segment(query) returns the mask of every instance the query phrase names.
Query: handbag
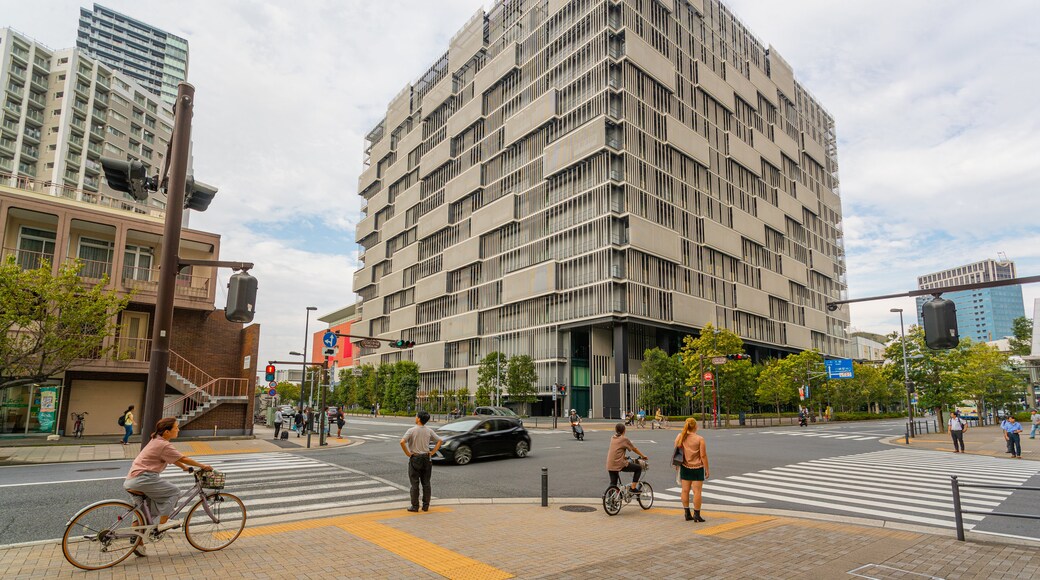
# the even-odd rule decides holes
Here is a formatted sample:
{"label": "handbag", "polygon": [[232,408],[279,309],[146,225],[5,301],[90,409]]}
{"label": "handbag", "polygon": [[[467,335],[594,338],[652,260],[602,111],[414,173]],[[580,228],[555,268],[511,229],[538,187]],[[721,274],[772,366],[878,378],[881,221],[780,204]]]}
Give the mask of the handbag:
{"label": "handbag", "polygon": [[674,467],[680,467],[684,462],[684,454],[683,447],[680,445],[675,447],[672,458],[671,463]]}

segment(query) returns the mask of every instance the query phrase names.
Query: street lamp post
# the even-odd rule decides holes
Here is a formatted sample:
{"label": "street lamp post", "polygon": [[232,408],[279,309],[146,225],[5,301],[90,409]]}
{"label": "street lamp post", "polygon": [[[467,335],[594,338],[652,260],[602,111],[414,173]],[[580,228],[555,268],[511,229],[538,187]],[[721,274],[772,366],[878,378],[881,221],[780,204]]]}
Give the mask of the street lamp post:
{"label": "street lamp post", "polygon": [[915,430],[913,420],[913,410],[911,400],[911,385],[908,374],[908,363],[906,349],[906,345],[903,314],[903,309],[899,308],[891,308],[890,312],[895,313],[899,313],[900,321],[900,331],[903,359],[904,381],[904,385],[906,389],[907,406],[908,412],[908,433],[910,437],[915,437]]}
{"label": "street lamp post", "polygon": [[496,406],[501,406],[501,391],[500,368],[500,358],[501,354],[500,349],[500,341],[498,336],[495,337],[496,347]]}
{"label": "street lamp post", "polygon": [[309,306],[306,309],[305,334],[305,339],[304,348],[302,353],[303,361],[302,365],[303,373],[301,376],[301,392],[299,409],[301,414],[303,413],[303,382],[305,381],[308,361],[307,360],[307,352],[310,341],[309,328],[309,320],[310,312],[317,310],[317,307]]}

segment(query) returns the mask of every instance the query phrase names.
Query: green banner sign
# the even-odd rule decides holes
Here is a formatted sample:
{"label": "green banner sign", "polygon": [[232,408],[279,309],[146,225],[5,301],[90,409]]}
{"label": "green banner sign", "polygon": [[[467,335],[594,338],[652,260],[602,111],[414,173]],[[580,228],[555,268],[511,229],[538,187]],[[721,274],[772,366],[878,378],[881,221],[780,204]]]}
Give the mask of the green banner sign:
{"label": "green banner sign", "polygon": [[55,424],[57,409],[58,387],[39,387],[39,410],[38,419],[39,425],[38,432],[53,432]]}

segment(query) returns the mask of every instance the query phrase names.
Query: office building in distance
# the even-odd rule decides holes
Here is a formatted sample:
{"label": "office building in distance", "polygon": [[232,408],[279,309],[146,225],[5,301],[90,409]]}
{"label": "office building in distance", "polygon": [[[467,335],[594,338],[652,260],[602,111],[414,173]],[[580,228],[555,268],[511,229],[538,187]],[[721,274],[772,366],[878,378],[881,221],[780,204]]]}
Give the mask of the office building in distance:
{"label": "office building in distance", "polygon": [[[957,310],[958,331],[961,338],[968,338],[975,342],[985,342],[1013,336],[1013,319],[1025,316],[1022,290],[1020,284],[990,288],[985,288],[943,293],[942,298],[953,301]],[[988,259],[918,277],[918,289],[928,289],[1010,279],[1017,277],[1014,262]],[[917,297],[918,325],[923,324],[922,305],[932,297]]]}
{"label": "office building in distance", "polygon": [[354,276],[354,290],[360,295],[358,334],[416,341],[414,350],[360,349],[361,364],[411,359],[421,366],[421,390],[476,389],[477,363],[490,352],[531,355],[538,369],[536,414],[550,413],[552,383],[567,384],[566,406],[585,415],[615,417],[639,397],[638,373],[645,350],[657,346],[676,353],[685,334],[697,335],[708,323],[737,332],[755,359],[813,348],[829,356],[847,356],[848,310],[827,311],[826,302],[846,297],[846,286],[834,119],[800,83],[776,49],[760,42],[719,0],[521,0],[496,2],[488,12],[477,11],[417,82],[406,84],[368,135],[359,190],[367,206],[356,232],[365,264]]}

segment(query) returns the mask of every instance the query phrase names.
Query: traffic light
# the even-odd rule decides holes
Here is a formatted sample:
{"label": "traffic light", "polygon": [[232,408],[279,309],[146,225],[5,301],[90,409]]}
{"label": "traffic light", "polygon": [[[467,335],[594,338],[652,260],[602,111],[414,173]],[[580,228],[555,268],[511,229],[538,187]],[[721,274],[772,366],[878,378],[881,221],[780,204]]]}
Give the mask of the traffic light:
{"label": "traffic light", "polygon": [[400,339],[398,340],[390,342],[390,346],[394,348],[398,348],[402,349],[407,348],[411,348],[415,346],[415,341],[409,341]]}
{"label": "traffic light", "polygon": [[199,211],[206,211],[217,192],[218,188],[194,180],[194,176],[188,176],[185,183],[185,187],[184,208]]}
{"label": "traffic light", "polygon": [[959,343],[959,336],[956,313],[956,307],[954,302],[940,298],[936,298],[923,304],[922,309],[922,316],[925,335],[925,342],[930,349],[950,349],[956,347]]}
{"label": "traffic light", "polygon": [[274,365],[266,365],[265,374],[265,380],[269,382],[275,381],[276,369]]}
{"label": "traffic light", "polygon": [[744,354],[727,354],[726,357],[729,360],[750,360],[751,356]]}
{"label": "traffic light", "polygon": [[558,393],[562,396],[566,394],[566,385],[562,384],[557,384]]}
{"label": "traffic light", "polygon": [[101,158],[101,164],[107,181],[110,187],[116,191],[127,193],[137,201],[145,201],[148,197],[148,191],[157,191],[157,180],[154,176],[150,178],[146,176],[146,169],[142,161],[125,161],[108,158]]}
{"label": "traffic light", "polygon": [[228,293],[225,314],[226,319],[232,322],[247,323],[252,321],[255,313],[255,302],[258,284],[256,278],[243,271],[232,275],[228,284]]}

